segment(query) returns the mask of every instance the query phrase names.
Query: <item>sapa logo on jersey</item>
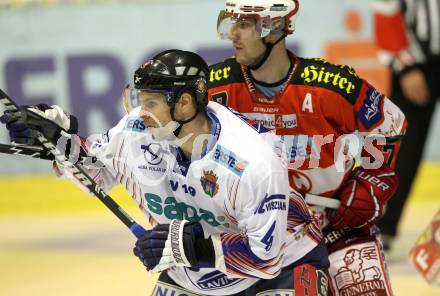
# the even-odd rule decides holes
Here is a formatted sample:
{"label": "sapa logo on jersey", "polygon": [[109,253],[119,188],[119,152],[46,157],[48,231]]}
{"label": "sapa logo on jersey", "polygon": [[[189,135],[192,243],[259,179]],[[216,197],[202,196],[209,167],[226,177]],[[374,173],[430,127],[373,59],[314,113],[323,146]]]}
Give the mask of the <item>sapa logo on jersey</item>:
{"label": "sapa logo on jersey", "polygon": [[212,160],[220,164],[230,170],[234,173],[239,176],[241,176],[248,163],[247,161],[241,158],[237,155],[231,151],[225,148],[220,145],[217,145],[214,152],[211,157]]}
{"label": "sapa logo on jersey", "polygon": [[144,132],[146,129],[143,119],[139,117],[133,116],[127,118],[125,123],[124,130],[128,131],[139,132]]}
{"label": "sapa logo on jersey", "polygon": [[380,93],[374,89],[370,87],[367,91],[365,96],[364,103],[361,108],[358,112],[358,117],[366,129],[371,128],[375,124],[379,122],[382,118],[382,113],[380,109],[384,96]]}
{"label": "sapa logo on jersey", "polygon": [[[173,197],[167,197],[163,199],[159,196],[155,194],[151,193],[146,193],[144,196],[144,200],[147,204],[148,210],[152,213],[165,216],[167,219],[171,220],[175,219],[180,220],[186,220],[190,222],[195,222],[204,221],[214,227],[223,225],[217,220],[225,221],[224,216],[215,217],[214,213],[208,210],[201,208],[197,208],[193,206],[177,200]],[[227,222],[222,226],[228,227]]]}
{"label": "sapa logo on jersey", "polygon": [[249,113],[245,113],[244,115],[249,118],[262,125],[266,128],[272,129],[279,128],[291,129],[297,127],[297,119],[296,114],[283,114],[285,115],[277,114],[269,114]]}
{"label": "sapa logo on jersey", "polygon": [[203,276],[197,281],[197,285],[200,289],[205,290],[214,290],[224,288],[233,285],[239,281],[242,281],[242,279],[234,278],[236,279],[229,278],[224,274],[218,271],[214,271],[212,272],[207,274]]}

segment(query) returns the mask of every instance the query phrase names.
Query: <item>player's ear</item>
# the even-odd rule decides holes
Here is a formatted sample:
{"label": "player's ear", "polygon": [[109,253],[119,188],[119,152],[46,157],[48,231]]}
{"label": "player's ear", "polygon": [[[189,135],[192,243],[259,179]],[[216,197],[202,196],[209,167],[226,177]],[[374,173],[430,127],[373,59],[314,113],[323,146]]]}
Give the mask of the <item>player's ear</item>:
{"label": "player's ear", "polygon": [[176,103],[179,105],[180,113],[184,114],[182,115],[189,114],[193,114],[195,106],[195,104],[193,96],[188,92],[183,92],[180,96],[179,101]]}
{"label": "player's ear", "polygon": [[183,107],[185,107],[192,104],[193,99],[190,93],[186,92],[183,92],[180,96],[179,101],[178,103]]}
{"label": "player's ear", "polygon": [[278,19],[274,21],[273,21],[271,25],[271,30],[275,32],[278,32],[283,29],[284,25],[284,20],[282,19]]}
{"label": "player's ear", "polygon": [[283,33],[284,24],[284,20],[282,19],[277,19],[272,22],[270,26],[271,28],[271,33],[266,37],[268,42],[274,42],[278,40]]}

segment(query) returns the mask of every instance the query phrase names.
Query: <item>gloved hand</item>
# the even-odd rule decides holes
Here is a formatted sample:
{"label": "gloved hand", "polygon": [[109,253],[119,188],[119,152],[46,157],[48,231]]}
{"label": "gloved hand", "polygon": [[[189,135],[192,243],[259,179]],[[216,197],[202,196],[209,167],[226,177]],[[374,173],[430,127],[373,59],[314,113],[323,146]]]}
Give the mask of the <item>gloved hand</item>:
{"label": "gloved hand", "polygon": [[7,130],[8,129],[11,142],[18,144],[35,145],[35,140],[36,134],[33,132],[31,136],[31,131],[29,127],[20,115],[16,113],[11,113],[7,109],[0,118],[0,122],[6,125]]}
{"label": "gloved hand", "polygon": [[172,220],[170,224],[159,224],[151,230],[148,230],[146,234],[137,241],[133,250],[134,254],[138,257],[148,270],[152,272],[160,272],[169,268],[176,266],[197,267],[198,263],[196,253],[196,239],[203,238],[203,229],[199,223],[192,223],[185,220]]}
{"label": "gloved hand", "polygon": [[383,214],[383,210],[387,202],[394,194],[398,186],[398,178],[392,169],[389,166],[385,165],[377,169],[363,169],[361,166],[355,169],[348,180],[342,187],[336,195],[340,198],[341,203],[338,209],[328,211],[328,216],[332,226],[336,229],[340,229],[348,227],[359,228],[368,231],[372,226],[376,224]]}
{"label": "gloved hand", "polygon": [[4,113],[0,118],[1,122],[6,125],[10,135],[11,141],[19,144],[34,145],[36,142],[37,132],[42,132],[47,139],[56,144],[56,142],[60,137],[62,130],[68,134],[76,134],[78,131],[78,122],[76,118],[63,111],[61,107],[55,105],[51,107],[44,104],[33,106],[22,106],[23,111],[18,113],[17,112],[13,113],[6,111]]}

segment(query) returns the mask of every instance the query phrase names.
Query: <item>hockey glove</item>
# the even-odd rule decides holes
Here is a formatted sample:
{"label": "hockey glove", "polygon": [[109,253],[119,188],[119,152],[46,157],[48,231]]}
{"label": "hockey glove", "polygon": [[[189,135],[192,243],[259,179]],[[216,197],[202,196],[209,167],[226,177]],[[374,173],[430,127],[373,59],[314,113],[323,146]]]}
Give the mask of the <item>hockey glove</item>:
{"label": "hockey glove", "polygon": [[398,186],[398,178],[391,168],[385,165],[377,169],[370,169],[366,170],[361,167],[356,168],[347,182],[342,187],[337,194],[341,202],[339,208],[335,210],[329,210],[328,215],[330,222],[335,229],[340,229],[349,227],[356,228],[360,228],[367,232],[372,226],[376,224],[383,214],[383,210],[387,202],[394,194]]}
{"label": "hockey glove", "polygon": [[22,106],[23,111],[19,113],[12,113],[7,111],[0,117],[0,121],[6,125],[10,135],[11,141],[19,144],[34,145],[36,142],[37,132],[42,132],[47,139],[56,144],[61,135],[62,130],[68,134],[76,134],[78,130],[78,122],[76,118],[66,113],[57,105],[50,107],[44,104],[34,106]]}
{"label": "hockey glove", "polygon": [[22,117],[20,113],[12,113],[6,110],[0,118],[0,122],[6,125],[9,132],[10,139],[12,143],[30,145],[35,145],[36,135],[34,132],[31,136],[31,130]]}
{"label": "hockey glove", "polygon": [[203,250],[199,252],[199,248],[196,247],[196,241],[211,241],[204,239],[202,226],[198,223],[189,222],[185,220],[172,220],[170,224],[160,224],[155,227],[138,240],[133,250],[136,255],[150,272],[160,272],[169,268],[177,266],[196,267],[200,267],[202,253],[214,252],[212,245],[205,244]]}

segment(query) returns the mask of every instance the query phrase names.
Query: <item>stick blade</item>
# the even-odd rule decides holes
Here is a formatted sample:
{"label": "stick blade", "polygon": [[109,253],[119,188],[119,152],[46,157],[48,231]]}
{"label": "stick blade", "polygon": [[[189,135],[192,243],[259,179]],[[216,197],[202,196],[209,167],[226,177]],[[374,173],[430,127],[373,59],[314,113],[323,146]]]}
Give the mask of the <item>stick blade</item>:
{"label": "stick blade", "polygon": [[7,111],[12,112],[19,112],[20,110],[19,106],[1,89],[0,90],[0,104],[2,104]]}

